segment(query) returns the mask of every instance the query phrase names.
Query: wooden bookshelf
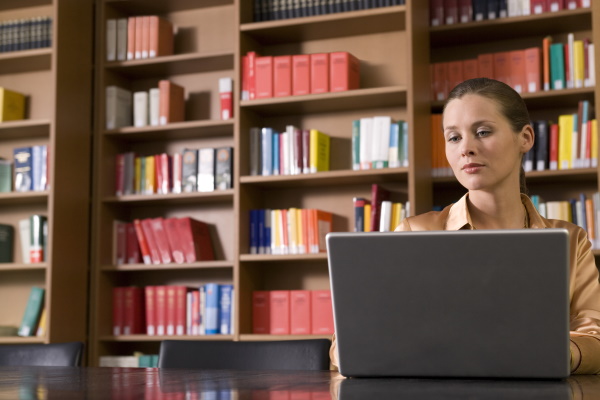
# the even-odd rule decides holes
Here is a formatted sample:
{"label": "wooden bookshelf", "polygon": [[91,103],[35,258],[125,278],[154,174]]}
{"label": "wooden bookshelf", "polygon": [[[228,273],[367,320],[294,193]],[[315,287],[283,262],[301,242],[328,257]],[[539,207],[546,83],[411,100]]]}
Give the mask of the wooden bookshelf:
{"label": "wooden bookshelf", "polygon": [[[0,53],[0,86],[23,93],[27,96],[26,119],[0,123],[0,157],[13,160],[13,148],[37,145],[48,145],[50,152],[48,167],[50,189],[40,192],[12,192],[0,194],[0,222],[15,227],[14,262],[0,265],[0,324],[19,326],[32,286],[45,288],[45,306],[48,316],[46,334],[41,337],[0,337],[1,344],[87,341],[87,296],[89,256],[89,207],[92,83],[92,10],[92,0],[7,0],[0,5],[0,21],[47,16],[52,18],[51,47]],[[47,261],[39,264],[24,263],[22,255],[18,223],[33,214],[40,214],[48,217]]]}

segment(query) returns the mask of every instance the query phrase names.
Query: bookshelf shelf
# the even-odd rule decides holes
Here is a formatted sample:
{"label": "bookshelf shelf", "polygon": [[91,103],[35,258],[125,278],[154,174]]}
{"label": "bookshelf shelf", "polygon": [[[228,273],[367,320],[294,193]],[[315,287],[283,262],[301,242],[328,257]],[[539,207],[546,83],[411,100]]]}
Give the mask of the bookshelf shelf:
{"label": "bookshelf shelf", "polygon": [[16,192],[0,193],[0,204],[5,206],[10,205],[37,204],[42,204],[47,202],[49,197],[49,191],[39,192],[32,192]]}
{"label": "bookshelf shelf", "polygon": [[11,140],[19,138],[40,138],[49,136],[51,124],[50,120],[21,120],[17,121],[9,121],[0,123],[0,140]]}
{"label": "bookshelf shelf", "polygon": [[109,204],[117,204],[121,205],[125,203],[130,204],[151,204],[155,205],[162,204],[183,204],[198,203],[221,202],[233,201],[234,191],[233,189],[228,189],[226,190],[218,190],[211,192],[201,192],[170,194],[136,195],[112,196],[106,197],[102,202]]}
{"label": "bookshelf shelf", "polygon": [[245,23],[240,26],[240,31],[251,36],[262,43],[268,45],[336,37],[345,37],[395,31],[404,29],[406,6],[391,6],[372,9],[292,19],[251,23]]}
{"label": "bookshelf shelf", "polygon": [[104,66],[108,69],[129,77],[134,77],[137,79],[150,78],[158,76],[164,76],[216,71],[232,69],[234,62],[234,55],[232,51],[220,51],[222,52],[202,53],[188,53],[137,60],[109,62]]}
{"label": "bookshelf shelf", "polygon": [[406,86],[390,86],[392,87],[369,88],[359,89],[341,92],[304,95],[265,99],[247,100],[241,101],[240,106],[244,109],[251,110],[259,114],[265,114],[271,116],[286,115],[302,113],[322,113],[326,112],[360,110],[365,108],[398,107],[406,104],[407,90]]}
{"label": "bookshelf shelf", "polygon": [[203,0],[201,3],[196,0],[170,0],[166,3],[160,2],[150,2],[143,0],[132,0],[128,1],[118,0],[103,0],[106,4],[117,7],[124,12],[138,14],[138,15],[147,14],[164,14],[172,12],[176,12],[190,10],[200,8],[206,8],[224,6],[233,4],[233,0]]}
{"label": "bookshelf shelf", "polygon": [[46,339],[42,337],[22,337],[7,336],[3,337],[0,337],[0,344],[30,344],[45,343]]}
{"label": "bookshelf shelf", "polygon": [[240,334],[240,340],[245,341],[254,341],[277,340],[299,340],[322,339],[331,339],[331,335],[275,335],[253,334]]}
{"label": "bookshelf shelf", "polygon": [[186,264],[164,264],[156,265],[134,264],[121,265],[117,266],[111,265],[104,266],[100,269],[107,272],[119,272],[123,271],[127,272],[148,271],[166,271],[164,272],[179,270],[215,269],[222,268],[233,268],[233,263],[230,261],[207,261],[203,262],[199,262]]}
{"label": "bookshelf shelf", "polygon": [[276,255],[268,254],[270,255],[256,254],[240,254],[240,261],[245,262],[267,262],[290,261],[320,261],[327,260],[327,253],[319,253],[317,254],[296,254]]}
{"label": "bookshelf shelf", "polygon": [[321,186],[326,185],[330,186],[356,184],[390,182],[406,182],[408,178],[408,168],[387,168],[385,169],[378,169],[354,171],[353,170],[331,171],[327,171],[310,174],[290,175],[268,176],[242,176],[240,179],[240,184],[264,187],[291,187],[314,186]]}
{"label": "bookshelf shelf", "polygon": [[430,28],[431,49],[451,45],[463,45],[481,42],[482,36],[487,41],[520,38],[524,36],[545,36],[551,34],[569,33],[573,31],[590,30],[592,26],[591,9],[564,10],[557,12],[506,18],[501,18],[493,20],[477,21],[459,24],[438,26]]}
{"label": "bookshelf shelf", "polygon": [[160,342],[164,340],[195,340],[218,341],[233,340],[233,335],[200,335],[192,336],[188,335],[170,336],[159,336],[137,335],[122,335],[118,336],[111,335],[107,336],[101,336],[98,340],[105,342]]}
{"label": "bookshelf shelf", "polygon": [[41,49],[25,50],[20,51],[0,53],[0,74],[10,74],[46,70],[50,69],[53,50],[50,48],[45,48]]}
{"label": "bookshelf shelf", "polygon": [[187,139],[203,137],[233,136],[233,132],[235,121],[234,119],[225,121],[212,120],[194,121],[188,121],[175,123],[171,123],[167,125],[140,127],[125,127],[104,132],[104,136],[125,141],[154,141],[158,139]]}
{"label": "bookshelf shelf", "polygon": [[[578,169],[556,170],[535,171],[527,172],[526,177],[528,183],[563,183],[577,181],[587,181],[591,182],[597,180],[597,172],[596,168],[580,168]],[[434,184],[447,184],[449,183],[458,185],[458,182],[454,176],[446,176],[444,177],[433,177],[432,180]]]}
{"label": "bookshelf shelf", "polygon": [[0,272],[28,271],[44,271],[48,269],[48,264],[46,263],[24,264],[26,263],[8,263],[4,264],[0,264]]}

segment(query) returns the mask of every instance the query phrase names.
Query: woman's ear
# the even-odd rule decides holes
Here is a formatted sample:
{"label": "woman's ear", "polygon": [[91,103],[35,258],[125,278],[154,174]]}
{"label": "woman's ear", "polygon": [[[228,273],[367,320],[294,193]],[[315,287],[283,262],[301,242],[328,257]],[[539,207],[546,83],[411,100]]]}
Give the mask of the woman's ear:
{"label": "woman's ear", "polygon": [[524,126],[520,134],[521,151],[524,155],[526,153],[533,147],[535,139],[535,135],[532,126],[528,124]]}

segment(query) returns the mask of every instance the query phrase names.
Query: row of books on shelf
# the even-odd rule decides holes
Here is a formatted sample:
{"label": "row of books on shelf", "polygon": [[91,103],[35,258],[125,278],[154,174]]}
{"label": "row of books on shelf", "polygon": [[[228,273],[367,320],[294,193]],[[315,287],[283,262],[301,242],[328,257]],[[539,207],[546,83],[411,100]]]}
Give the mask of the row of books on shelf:
{"label": "row of books on shelf", "polygon": [[401,220],[410,215],[410,204],[408,201],[404,203],[392,200],[392,192],[386,188],[379,184],[371,184],[371,199],[360,197],[353,197],[354,217],[355,215],[353,232],[382,232],[393,231],[399,224]]}
{"label": "row of books on shelf", "polygon": [[229,335],[233,333],[233,325],[234,289],[232,284],[207,283],[198,287],[192,287],[173,285],[113,287],[113,335],[117,336],[121,335],[144,334],[151,336],[160,336],[207,335],[222,334]]}
{"label": "row of books on shelf", "polygon": [[242,57],[242,85],[241,100],[247,100],[308,94],[345,91],[360,88],[360,60],[350,53],[342,51],[329,53],[321,53],[294,55],[268,56],[261,56],[252,50]]}
{"label": "row of books on shelf", "polygon": [[158,217],[154,218],[136,219],[132,222],[114,221],[114,254],[113,258],[115,265],[143,263],[147,265],[169,264],[173,263],[180,264],[214,260],[215,258],[209,224],[189,217],[176,218],[176,217],[167,218]]}
{"label": "row of books on shelf", "polygon": [[47,314],[45,306],[45,289],[43,288],[35,286],[31,288],[30,292],[23,315],[22,320],[17,332],[17,336],[27,337],[36,336],[41,337],[45,336],[47,328]]}
{"label": "row of books on shelf", "polygon": [[37,16],[37,17],[9,20],[0,22],[0,53],[27,50],[41,48],[46,48],[52,46],[52,18],[47,16]]}
{"label": "row of books on shelf", "polygon": [[334,333],[334,327],[331,294],[330,290],[268,290],[264,291],[253,291],[252,308],[253,334],[289,335],[303,335],[312,334],[329,335]]}
{"label": "row of books on shelf", "polygon": [[[46,250],[46,245],[48,238],[48,222],[45,216],[35,214],[27,218],[22,219],[18,222],[22,261],[25,264],[45,262],[47,257]],[[12,225],[4,224],[0,224],[0,263],[14,263],[15,233],[15,229]]]}
{"label": "row of books on shelf", "polygon": [[568,200],[560,201],[546,201],[538,195],[531,195],[532,202],[540,214],[544,217],[550,219],[557,219],[571,222],[583,228],[588,233],[588,237],[594,248],[600,248],[600,193],[595,191],[591,196],[581,192],[578,198],[572,198]]}
{"label": "row of books on shelf", "polygon": [[0,192],[13,192],[47,191],[49,187],[49,176],[48,172],[49,158],[49,150],[47,145],[39,145],[35,146],[13,148],[13,160],[0,159]]}
{"label": "row of books on shelf", "polygon": [[157,15],[145,15],[141,16],[133,16],[125,18],[111,18],[106,20],[106,61],[119,61],[151,58],[173,54],[174,50],[174,27],[170,21]]}
{"label": "row of books on shelf", "polygon": [[139,156],[132,152],[121,153],[116,156],[115,194],[119,196],[123,195],[142,194],[148,195],[157,194],[204,192],[230,189],[233,185],[233,147],[228,147],[215,148],[185,149],[180,153],[170,155],[165,153],[148,156]]}
{"label": "row of books on shelf", "polygon": [[560,90],[570,88],[594,87],[596,82],[595,73],[594,44],[587,40],[574,40],[573,34],[569,34],[568,43],[554,43],[549,36],[543,39],[543,46],[509,51],[481,54],[475,59],[431,63],[432,95],[435,100],[441,101],[446,99],[450,91],[458,84],[468,79],[480,77],[494,78],[507,84],[520,93],[533,93],[545,90]]}
{"label": "row of books on shelf", "polygon": [[302,0],[298,1],[292,0],[254,0],[254,22],[297,18],[338,13],[405,4],[405,0],[323,0],[319,1],[313,0]]}
{"label": "row of books on shelf", "polygon": [[409,163],[408,146],[408,123],[402,120],[398,121],[394,121],[390,116],[375,116],[352,121],[352,164],[353,170],[358,170],[403,167],[408,167]]}
{"label": "row of books on shelf", "polygon": [[134,355],[107,355],[99,357],[99,367],[116,367],[139,368],[157,368],[159,356],[158,354],[144,354],[140,352],[134,352]]}
{"label": "row of books on shelf", "polygon": [[291,125],[287,125],[285,131],[279,132],[269,127],[252,127],[249,132],[250,138],[250,175],[254,176],[259,175],[265,176],[278,175],[295,175],[328,171],[330,166],[330,136],[316,129],[301,129]]}
{"label": "row of books on shelf", "polygon": [[333,230],[333,214],[324,210],[312,209],[289,208],[291,209],[256,209],[250,210],[250,254],[316,254],[326,251],[325,235]]}
{"label": "row of books on shelf", "polygon": [[502,18],[521,16],[551,12],[556,12],[564,9],[591,8],[591,0],[430,0],[430,26],[450,25],[458,23],[465,23],[473,21],[491,20]]}

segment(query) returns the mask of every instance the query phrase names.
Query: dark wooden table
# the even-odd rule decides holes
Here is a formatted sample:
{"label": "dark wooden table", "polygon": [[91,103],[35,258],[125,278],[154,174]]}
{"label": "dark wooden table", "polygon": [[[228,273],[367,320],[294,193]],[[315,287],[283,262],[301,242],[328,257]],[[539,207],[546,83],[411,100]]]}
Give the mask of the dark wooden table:
{"label": "dark wooden table", "polygon": [[591,399],[600,399],[600,377],[594,376],[573,377],[563,381],[540,381],[408,379],[344,379],[337,372],[273,371],[209,371],[177,369],[109,368],[88,367],[84,368],[54,367],[0,367],[0,399],[62,399],[102,399],[187,400],[200,399],[223,400],[235,399],[268,400],[381,399],[393,398],[422,399]]}

